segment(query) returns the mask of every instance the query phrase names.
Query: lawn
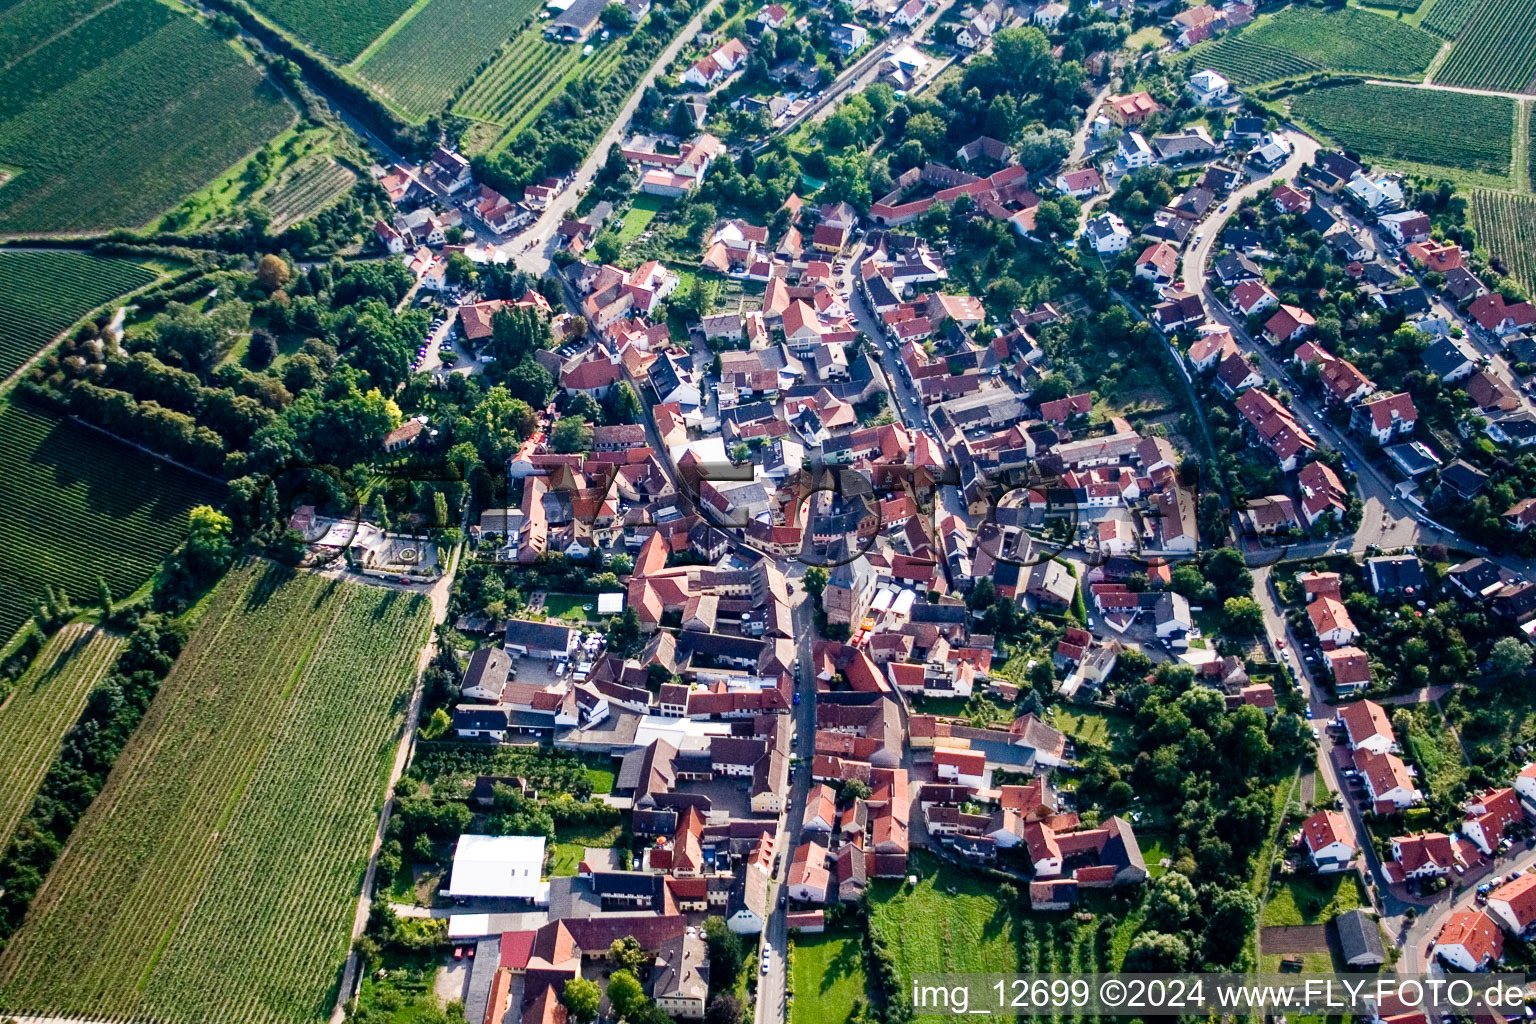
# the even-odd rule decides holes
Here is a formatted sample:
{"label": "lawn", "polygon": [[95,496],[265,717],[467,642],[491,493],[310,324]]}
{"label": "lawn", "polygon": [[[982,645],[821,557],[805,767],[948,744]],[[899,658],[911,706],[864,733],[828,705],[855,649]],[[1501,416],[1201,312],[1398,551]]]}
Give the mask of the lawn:
{"label": "lawn", "polygon": [[1052,725],[1074,739],[1077,744],[1108,748],[1113,747],[1129,728],[1129,722],[1122,716],[1105,710],[1074,705],[1057,705],[1053,710]]}
{"label": "lawn", "polygon": [[1158,25],[1148,25],[1128,35],[1125,44],[1125,48],[1132,53],[1139,53],[1146,48],[1159,49],[1167,43],[1167,36]]}
{"label": "lawn", "polygon": [[185,535],[188,509],[199,503],[218,502],[224,488],[72,421],[16,403],[0,410],[0,548],[0,638],[8,638],[30,617],[48,585],[65,589],[74,600],[88,600],[96,593],[99,579],[105,578],[118,600],[140,587]]}
{"label": "lawn", "polygon": [[1423,787],[1435,796],[1444,796],[1467,779],[1468,769],[1454,734],[1446,728],[1434,711],[1423,708],[1413,710],[1414,725],[1404,742],[1410,759],[1418,769]]}
{"label": "lawn", "polygon": [[610,828],[563,826],[556,828],[556,840],[550,873],[553,877],[574,876],[587,848],[611,848],[618,842],[622,834],[622,826],[616,825]]}
{"label": "lawn", "polygon": [[861,937],[848,929],[836,928],[817,934],[803,934],[795,940],[794,989],[795,995],[790,1024],[843,1024],[853,1013],[856,1001],[862,999],[868,1002],[868,983],[865,975]]}
{"label": "lawn", "polygon": [[381,971],[364,978],[357,1001],[359,1016],[380,1024],[439,1024],[445,1019],[432,989],[442,954],[433,950],[406,952],[392,950],[383,954],[380,961]]}
{"label": "lawn", "polygon": [[1294,926],[1324,923],[1344,912],[1367,905],[1356,872],[1345,872],[1331,875],[1296,876],[1276,886],[1264,908],[1261,919],[1262,926]]}
{"label": "lawn", "polygon": [[592,793],[597,794],[604,794],[611,793],[616,780],[616,774],[610,759],[588,758],[586,762],[586,774],[592,785]]}
{"label": "lawn", "polygon": [[0,956],[0,1005],[87,1017],[309,1024],[328,1012],[347,950],[362,876],[430,616],[427,598],[256,563],[232,571],[215,591],[198,625],[102,790],[75,829],[21,927]]}
{"label": "lawn", "polygon": [[294,123],[296,113],[264,73],[237,48],[178,7],[150,0],[125,0],[56,36],[44,35],[0,73],[0,96],[8,97],[0,124],[0,162],[20,170],[0,191],[0,231],[105,230],[146,224]]}
{"label": "lawn", "polygon": [[1137,838],[1149,876],[1155,878],[1169,870],[1161,865],[1161,861],[1172,858],[1174,852],[1169,843],[1169,837],[1162,834],[1138,831]]}
{"label": "lawn", "polygon": [[589,594],[565,594],[552,592],[547,594],[544,604],[544,611],[549,619],[561,619],[576,623],[588,622],[589,613],[584,609],[587,604],[596,605],[596,596]]}
{"label": "lawn", "polygon": [[618,234],[618,240],[621,244],[631,241],[639,236],[644,231],[659,212],[671,206],[663,197],[643,194],[635,198],[631,207],[624,215]]}

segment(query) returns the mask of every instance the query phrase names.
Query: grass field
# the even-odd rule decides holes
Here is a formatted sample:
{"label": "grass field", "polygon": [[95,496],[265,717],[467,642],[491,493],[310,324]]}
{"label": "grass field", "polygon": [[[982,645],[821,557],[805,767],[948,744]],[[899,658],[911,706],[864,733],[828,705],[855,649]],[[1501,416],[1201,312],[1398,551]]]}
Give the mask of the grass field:
{"label": "grass field", "polygon": [[414,673],[416,651],[426,639],[429,603],[422,597],[257,564],[233,571],[219,587],[181,657],[40,891],[26,923],[0,957],[0,1009],[188,1021],[313,1022],[325,1014],[349,943],[355,902]]}
{"label": "grass field", "polygon": [[1502,91],[1531,92],[1536,84],[1536,5],[1527,0],[1482,0],[1459,35],[1449,56],[1433,78],[1438,83]]}
{"label": "grass field", "polygon": [[[1396,159],[1503,176],[1509,175],[1513,140],[1514,102],[1507,98],[1359,84],[1307,92],[1293,98],[1292,113],[1343,145],[1389,162]],[[1458,131],[1446,132],[1445,125],[1457,125]]]}
{"label": "grass field", "polygon": [[157,273],[130,260],[97,257],[83,253],[32,251],[26,252],[0,252],[0,379],[10,375],[45,347],[64,330],[93,309],[122,294],[154,282]]}
{"label": "grass field", "polygon": [[0,96],[8,97],[0,125],[0,162],[20,171],[0,189],[0,232],[95,230],[143,225],[294,122],[295,112],[260,70],[204,24],[155,0],[124,0],[53,38],[38,37],[33,48],[0,71]]}
{"label": "grass field", "polygon": [[367,48],[368,44],[392,25],[411,5],[411,0],[256,0],[254,6],[290,30],[313,47],[341,64],[349,63]]}
{"label": "grass field", "polygon": [[76,423],[13,404],[0,413],[0,549],[0,636],[9,637],[33,612],[49,584],[66,589],[75,600],[89,600],[96,592],[98,578],[105,577],[118,599],[138,588],[183,537],[191,506],[219,499],[222,488]]}
{"label": "grass field", "polygon": [[857,1000],[867,1000],[867,985],[861,937],[848,929],[834,928],[818,934],[803,934],[795,939],[794,989],[795,996],[790,1024],[844,1024],[852,1014]]}
{"label": "grass field", "polygon": [[40,783],[57,754],[61,740],[74,723],[94,686],[108,673],[122,645],[120,638],[85,624],[69,624],[49,639],[28,671],[16,682],[11,695],[0,707],[0,750],[5,751],[6,770],[0,777],[0,849],[7,844],[15,826],[32,803]]}
{"label": "grass field", "polygon": [[[1107,955],[1102,955],[1095,921],[1080,923],[1058,914],[1037,914],[1004,905],[996,893],[997,885],[943,865],[931,855],[918,852],[909,861],[909,872],[920,877],[915,889],[891,879],[871,883],[872,918],[888,945],[904,987],[910,987],[912,976],[921,973],[1093,972],[1117,967],[1144,920],[1139,908],[1119,913],[1113,934],[1106,938]],[[1104,909],[1104,896],[1090,893],[1078,908],[1089,912]],[[918,1016],[917,1020],[940,1021],[952,1018]],[[801,998],[797,962],[797,1004]]]}
{"label": "grass field", "polygon": [[621,244],[634,240],[642,233],[661,210],[669,208],[671,204],[662,197],[644,194],[636,197],[630,209],[625,213],[618,232],[618,239]]}
{"label": "grass field", "polygon": [[1298,876],[1276,886],[1261,914],[1261,926],[1296,926],[1323,923],[1349,910],[1367,905],[1357,874],[1352,871],[1330,875]]}
{"label": "grass field", "polygon": [[360,66],[359,73],[402,111],[419,121],[441,110],[476,71],[541,6],[537,0],[431,0]]}
{"label": "grass field", "polygon": [[1189,69],[1213,67],[1241,86],[1291,77],[1322,70],[1348,71],[1387,77],[1420,76],[1438,51],[1439,41],[1423,30],[1380,14],[1351,7],[1322,12],[1309,8],[1290,7],[1244,30],[1192,48],[1184,59]]}
{"label": "grass field", "polygon": [[1512,275],[1529,291],[1536,289],[1536,197],[1479,189],[1472,192],[1471,205],[1477,237],[1493,257],[1501,261]]}
{"label": "grass field", "polygon": [[1126,718],[1097,709],[1070,705],[1059,705],[1055,708],[1051,721],[1054,727],[1067,734],[1077,743],[1109,749],[1119,737],[1129,730],[1130,724]]}
{"label": "grass field", "polygon": [[325,156],[312,162],[276,183],[265,193],[262,201],[272,216],[272,230],[277,233],[292,224],[322,210],[347,192],[356,181],[356,174]]}

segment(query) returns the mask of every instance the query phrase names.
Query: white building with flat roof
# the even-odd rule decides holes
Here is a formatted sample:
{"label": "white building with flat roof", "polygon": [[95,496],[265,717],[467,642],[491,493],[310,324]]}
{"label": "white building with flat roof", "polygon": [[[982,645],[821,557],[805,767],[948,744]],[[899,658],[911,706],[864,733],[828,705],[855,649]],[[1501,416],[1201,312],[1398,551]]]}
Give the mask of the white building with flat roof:
{"label": "white building with flat roof", "polygon": [[494,836],[465,834],[458,839],[447,894],[456,899],[486,898],[497,899],[519,899],[531,902],[548,901],[548,888],[542,881],[546,841],[543,836]]}

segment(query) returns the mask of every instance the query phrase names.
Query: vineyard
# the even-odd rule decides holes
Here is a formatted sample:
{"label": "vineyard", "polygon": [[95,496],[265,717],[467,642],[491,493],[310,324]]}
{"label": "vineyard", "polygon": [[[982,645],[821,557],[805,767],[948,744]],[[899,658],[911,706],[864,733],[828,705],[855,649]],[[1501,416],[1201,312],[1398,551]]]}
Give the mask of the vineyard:
{"label": "vineyard", "polygon": [[615,40],[605,45],[590,57],[582,57],[581,48],[543,40],[538,25],[534,25],[510,45],[478,76],[454,107],[453,113],[506,127],[500,138],[502,146],[531,122],[570,80],[581,74],[600,82],[624,57],[623,40]]}
{"label": "vineyard", "polygon": [[152,574],[185,533],[188,511],[194,504],[217,501],[223,488],[78,424],[13,404],[0,413],[0,524],[0,610],[0,637],[8,637],[31,616],[47,585],[65,588],[75,600],[94,596],[99,576],[106,578],[116,598],[130,594]]}
{"label": "vineyard", "polygon": [[327,55],[339,64],[349,63],[411,7],[411,0],[255,0],[254,6],[289,29],[314,48]]}
{"label": "vineyard", "polygon": [[346,193],[357,180],[352,171],[325,157],[310,164],[288,179],[273,186],[262,201],[272,216],[272,231],[277,232],[321,210]]}
{"label": "vineyard", "polygon": [[50,40],[0,74],[0,95],[21,96],[21,103],[8,103],[0,127],[0,161],[20,171],[0,189],[0,231],[84,230],[141,225],[224,171],[293,121],[295,113],[263,74],[209,28],[152,0],[124,0],[106,12]]}
{"label": "vineyard", "polygon": [[1386,9],[1395,12],[1399,11],[1410,13],[1417,11],[1425,0],[1368,0],[1367,6]]}
{"label": "vineyard", "polygon": [[74,252],[0,252],[0,380],[10,375],[80,317],[117,296],[155,281],[155,273],[129,260],[102,258]]}
{"label": "vineyard", "polygon": [[1438,50],[1438,40],[1422,30],[1379,14],[1354,8],[1342,8],[1326,12],[1291,6],[1237,34],[1230,34],[1192,49],[1184,60],[1188,67],[1212,67],[1239,84],[1253,84],[1325,70],[1348,71],[1380,76],[1407,77],[1423,73]]}
{"label": "vineyard", "polygon": [[3,5],[0,9],[0,69],[7,69],[38,45],[106,6],[111,0],[22,0]]}
{"label": "vineyard", "polygon": [[1483,0],[1463,32],[1459,35],[1449,56],[1434,77],[1437,83],[1500,91],[1530,92],[1536,84],[1536,5],[1527,0]]}
{"label": "vineyard", "polygon": [[0,774],[0,848],[4,847],[16,825],[31,804],[40,783],[57,754],[61,740],[75,722],[92,688],[108,673],[122,644],[118,637],[80,623],[67,625],[48,641],[29,670],[16,683],[9,700],[0,705],[0,749],[5,751],[6,772]]}
{"label": "vineyard", "polygon": [[427,638],[429,607],[424,597],[260,565],[236,570],[222,583],[147,715],[38,893],[27,921],[0,956],[0,1008],[123,1018],[280,1024],[317,1021],[329,1010],[339,969],[349,949],[354,910],[420,647]]}
{"label": "vineyard", "polygon": [[[1504,97],[1471,95],[1384,86],[1354,85],[1308,92],[1293,98],[1292,113],[1343,145],[1372,156],[1500,175],[1509,174],[1513,139],[1513,101]],[[1448,124],[1457,126],[1454,133],[1446,131]]]}
{"label": "vineyard", "polygon": [[[418,121],[440,111],[473,74],[539,9],[540,0],[432,0],[361,66],[360,74],[403,111]],[[528,30],[536,34],[541,26],[534,24]]]}
{"label": "vineyard", "polygon": [[1472,210],[1478,239],[1488,250],[1492,257],[1503,262],[1509,271],[1528,291],[1536,290],[1536,197],[1478,189],[1472,192]]}
{"label": "vineyard", "polygon": [[1436,0],[1435,5],[1421,22],[1421,27],[1447,39],[1454,39],[1464,29],[1472,14],[1476,11],[1482,0]]}

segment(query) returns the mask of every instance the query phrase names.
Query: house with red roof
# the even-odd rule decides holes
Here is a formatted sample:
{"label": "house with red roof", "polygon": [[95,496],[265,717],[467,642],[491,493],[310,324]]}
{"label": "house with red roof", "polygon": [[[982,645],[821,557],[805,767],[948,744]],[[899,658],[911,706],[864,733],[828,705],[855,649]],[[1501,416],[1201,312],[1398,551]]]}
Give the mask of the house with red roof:
{"label": "house with red roof", "polygon": [[1508,304],[1501,294],[1494,292],[1475,298],[1466,310],[1483,331],[1497,338],[1504,338],[1520,333],[1536,324],[1536,306],[1531,301]]}
{"label": "house with red roof", "polygon": [[1305,606],[1319,642],[1326,647],[1330,645],[1340,647],[1352,644],[1359,637],[1359,632],[1352,620],[1347,609],[1341,602],[1329,597],[1323,597]]}
{"label": "house with red roof", "polygon": [[1297,466],[1302,453],[1316,450],[1317,444],[1295,418],[1287,407],[1261,389],[1253,388],[1242,393],[1234,403],[1260,442],[1267,448],[1283,470],[1292,472]]}
{"label": "house with red roof", "polygon": [[1301,841],[1306,848],[1313,863],[1320,872],[1335,872],[1347,870],[1355,857],[1356,851],[1348,821],[1342,813],[1323,809],[1304,821],[1301,828]]}
{"label": "house with red roof", "polygon": [[1246,318],[1278,305],[1278,300],[1270,290],[1260,281],[1241,281],[1232,289],[1228,298],[1228,305]]}
{"label": "house with red roof", "polygon": [[1358,433],[1366,434],[1381,444],[1386,444],[1396,437],[1411,435],[1416,427],[1417,411],[1411,395],[1405,392],[1390,394],[1378,393],[1369,397],[1352,410],[1350,427]]}
{"label": "house with red roof", "polygon": [[1298,341],[1315,327],[1315,318],[1305,310],[1288,304],[1281,304],[1277,312],[1266,321],[1263,328],[1263,335],[1270,344],[1276,345],[1290,341]]}
{"label": "house with red roof", "polygon": [[1457,854],[1450,837],[1443,833],[1423,833],[1393,837],[1390,843],[1392,859],[1384,865],[1384,872],[1391,881],[1400,883],[1405,881],[1447,876],[1461,861]]}
{"label": "house with red roof", "polygon": [[1523,935],[1536,921],[1536,873],[1530,873],[1494,889],[1488,896],[1486,912],[1505,929],[1516,936]]}
{"label": "house with red roof", "polygon": [[1171,284],[1176,278],[1178,273],[1178,253],[1170,244],[1161,241],[1147,247],[1136,260],[1135,275],[1138,279],[1147,280],[1155,286]]}
{"label": "house with red roof", "polygon": [[1340,696],[1352,695],[1368,688],[1373,680],[1368,657],[1360,648],[1350,645],[1322,652],[1333,678],[1335,690]]}
{"label": "house with red roof", "polygon": [[1347,510],[1348,492],[1332,469],[1322,462],[1313,462],[1302,468],[1296,477],[1301,493],[1302,514],[1309,528],[1325,515],[1333,515],[1336,523],[1341,523]]}
{"label": "house with red roof", "polygon": [[1112,122],[1121,127],[1141,125],[1161,108],[1148,92],[1143,90],[1128,95],[1110,96],[1104,101],[1103,110]]}
{"label": "house with red roof", "polygon": [[1509,786],[1484,792],[1472,798],[1466,806],[1466,814],[1461,830],[1464,835],[1475,843],[1483,854],[1492,856],[1503,838],[1507,828],[1525,821],[1525,814],[1515,790]]}
{"label": "house with red roof", "polygon": [[1343,723],[1351,751],[1364,749],[1386,754],[1397,747],[1397,742],[1386,713],[1381,705],[1371,700],[1365,700],[1338,708],[1338,717]]}
{"label": "house with red roof", "polygon": [[1503,956],[1503,933],[1493,919],[1483,911],[1470,909],[1457,912],[1449,918],[1435,939],[1431,948],[1431,959],[1439,958],[1449,965],[1468,972],[1479,971]]}
{"label": "house with red roof", "polygon": [[1406,248],[1406,252],[1410,259],[1422,266],[1426,271],[1437,272],[1444,274],[1451,270],[1463,267],[1465,263],[1465,256],[1460,246],[1454,243],[1427,241],[1410,243]]}
{"label": "house with red roof", "polygon": [[1353,753],[1353,762],[1361,777],[1373,806],[1378,813],[1390,813],[1422,802],[1423,796],[1414,786],[1413,778],[1404,762],[1395,753],[1380,754],[1361,748]]}

